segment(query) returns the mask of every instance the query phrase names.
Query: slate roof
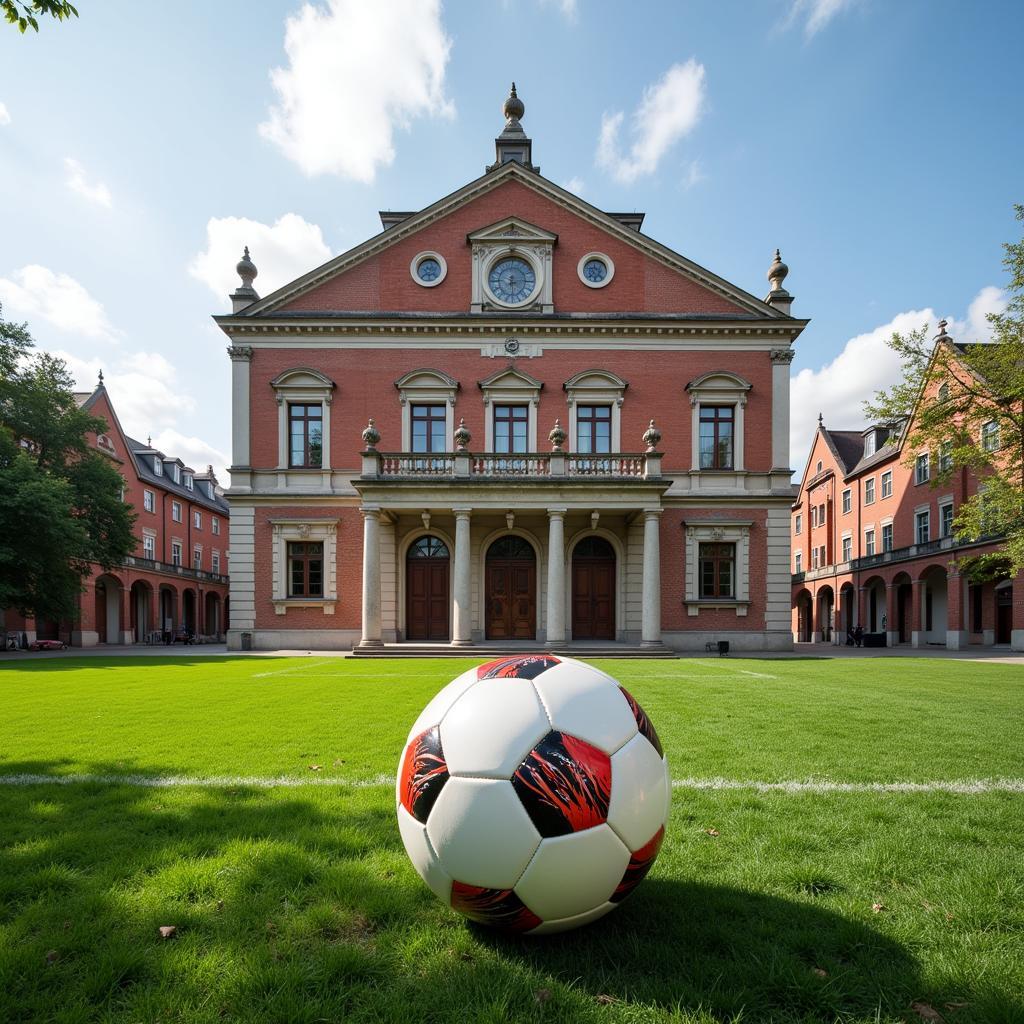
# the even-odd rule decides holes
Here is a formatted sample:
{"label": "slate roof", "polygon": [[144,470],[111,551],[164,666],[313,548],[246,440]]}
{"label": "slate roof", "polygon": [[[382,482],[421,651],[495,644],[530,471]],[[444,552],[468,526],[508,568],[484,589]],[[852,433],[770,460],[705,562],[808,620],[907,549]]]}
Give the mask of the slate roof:
{"label": "slate roof", "polygon": [[827,440],[836,456],[844,473],[848,474],[861,458],[863,453],[864,439],[861,432],[846,430],[830,430],[826,428],[822,428]]}
{"label": "slate roof", "polygon": [[154,455],[160,457],[162,461],[181,461],[168,458],[157,450],[139,441],[125,435],[125,439],[132,452],[140,480],[150,483],[195,504],[204,506],[226,517],[229,515],[229,505],[223,496],[215,494],[215,498],[210,498],[201,484],[211,478],[205,474],[193,474],[197,486],[192,490],[188,489],[183,482],[178,485],[168,474],[157,475],[152,468],[152,459]]}

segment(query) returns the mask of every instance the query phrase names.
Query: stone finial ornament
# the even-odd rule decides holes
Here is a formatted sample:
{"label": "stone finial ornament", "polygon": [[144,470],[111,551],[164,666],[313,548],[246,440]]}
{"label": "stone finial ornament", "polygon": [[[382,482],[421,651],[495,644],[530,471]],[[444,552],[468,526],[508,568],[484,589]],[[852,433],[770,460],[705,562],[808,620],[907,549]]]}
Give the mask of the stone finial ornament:
{"label": "stone finial ornament", "polygon": [[818,417],[818,423],[819,427],[823,425],[823,416],[821,412],[819,412]]}
{"label": "stone finial ornament", "polygon": [[471,440],[471,433],[465,425],[464,418],[460,418],[460,422],[453,434],[453,438],[457,452],[465,452]]}
{"label": "stone finial ornament", "polygon": [[777,247],[771,266],[770,266],[767,276],[773,291],[783,291],[783,283],[789,272],[788,266],[782,261],[780,251]]}
{"label": "stone finial ornament", "polygon": [[250,289],[253,287],[253,282],[258,273],[256,266],[251,260],[248,246],[245,246],[243,255],[236,266],[236,270],[242,282],[242,287]]}
{"label": "stone finial ornament", "polygon": [[374,419],[370,417],[367,427],[363,430],[361,435],[367,451],[374,451],[381,440],[381,434],[374,424]]}
{"label": "stone finial ornament", "polygon": [[642,437],[648,453],[655,451],[662,438],[662,433],[655,425],[655,421],[651,418],[649,425]]}
{"label": "stone finial ornament", "polygon": [[510,94],[505,100],[503,104],[502,111],[505,117],[508,122],[517,122],[524,116],[525,110],[525,105],[517,94],[515,82],[512,82]]}
{"label": "stone finial ornament", "polygon": [[938,333],[936,336],[935,340],[951,340],[947,332],[948,324],[947,319],[941,319],[938,323]]}
{"label": "stone finial ornament", "polygon": [[560,420],[556,419],[555,424],[548,436],[552,446],[552,450],[560,452],[567,437],[566,431],[561,427]]}
{"label": "stone finial ornament", "polygon": [[98,386],[101,387],[104,385],[104,376],[101,368],[98,372]]}

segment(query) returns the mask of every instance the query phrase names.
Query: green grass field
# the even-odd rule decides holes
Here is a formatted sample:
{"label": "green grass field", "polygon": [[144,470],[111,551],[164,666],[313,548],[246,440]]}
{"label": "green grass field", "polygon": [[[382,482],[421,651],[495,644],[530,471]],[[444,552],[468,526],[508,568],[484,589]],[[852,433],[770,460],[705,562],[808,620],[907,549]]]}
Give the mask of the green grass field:
{"label": "green grass field", "polygon": [[[390,782],[409,725],[432,694],[468,663],[202,657],[22,660],[0,666],[0,1022],[474,1022],[478,1021],[885,1022],[924,1020],[989,1024],[1024,1020],[1024,671],[1009,665],[902,659],[811,661],[698,660],[600,663],[637,696],[657,726],[677,781],[666,843],[650,877],[620,909],[590,929],[547,939],[508,939],[463,922],[429,892],[408,863],[397,833]],[[870,783],[987,783],[970,790],[871,791]],[[791,780],[860,784],[851,791],[756,787]],[[174,939],[160,938],[161,925],[177,926]]]}

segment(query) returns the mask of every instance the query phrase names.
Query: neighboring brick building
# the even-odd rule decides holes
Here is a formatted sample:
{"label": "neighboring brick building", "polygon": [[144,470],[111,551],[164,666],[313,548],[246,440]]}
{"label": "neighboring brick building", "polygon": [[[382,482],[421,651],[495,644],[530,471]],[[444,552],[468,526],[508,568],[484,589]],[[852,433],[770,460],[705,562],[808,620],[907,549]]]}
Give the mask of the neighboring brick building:
{"label": "neighboring brick building", "polygon": [[519,119],[524,108],[512,91],[494,164],[480,177],[418,213],[381,213],[383,232],[260,300],[251,286],[257,272],[246,251],[231,314],[214,318],[230,339],[233,385],[231,646],[281,647],[374,648],[384,642],[504,643],[523,640],[557,645],[586,640],[698,649],[718,638],[744,649],[786,649],[792,645],[789,617],[789,364],[804,321],[792,317],[779,253],[768,275],[773,289],[763,302],[641,233],[642,214],[604,213],[539,175]]}
{"label": "neighboring brick building", "polygon": [[106,571],[97,565],[85,580],[76,621],[61,623],[25,618],[12,610],[5,611],[4,630],[33,639],[62,639],[75,646],[156,642],[156,632],[174,634],[182,630],[198,638],[224,639],[229,613],[228,575],[229,509],[210,466],[200,475],[184,463],[124,434],[102,379],[95,391],[76,395],[82,407],[108,424],[106,433],[88,436],[89,443],[113,462],[124,480],[124,500],[138,512],[134,530],[139,545],[117,570]]}
{"label": "neighboring brick building", "polygon": [[[952,537],[952,520],[961,503],[979,490],[977,475],[965,468],[955,472],[946,484],[936,488],[932,480],[942,453],[907,450],[910,424],[874,425],[860,431],[827,429],[821,416],[792,511],[792,597],[794,638],[804,642],[846,643],[848,631],[859,625],[881,644],[940,645],[956,650],[971,645],[1008,645],[1024,651],[1024,580],[1020,577],[975,585],[959,572],[962,557],[999,550],[1000,537],[965,544]],[[935,397],[944,382],[933,378],[927,386],[929,399]],[[954,345],[942,322],[936,343]]]}

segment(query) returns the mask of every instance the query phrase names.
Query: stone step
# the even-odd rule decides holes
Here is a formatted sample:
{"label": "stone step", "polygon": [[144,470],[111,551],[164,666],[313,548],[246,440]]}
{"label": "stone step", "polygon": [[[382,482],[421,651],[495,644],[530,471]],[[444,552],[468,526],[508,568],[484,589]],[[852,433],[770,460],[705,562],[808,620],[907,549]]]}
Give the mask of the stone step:
{"label": "stone step", "polygon": [[355,647],[351,656],[361,658],[471,658],[480,662],[494,658],[549,652],[556,655],[582,659],[603,658],[646,659],[675,659],[679,657],[677,652],[663,645],[655,647],[644,647],[629,645],[615,645],[575,646],[553,649],[543,646],[508,646],[490,643],[486,645],[466,647],[453,647],[448,644],[429,644],[403,643],[399,644],[386,644],[376,647]]}

